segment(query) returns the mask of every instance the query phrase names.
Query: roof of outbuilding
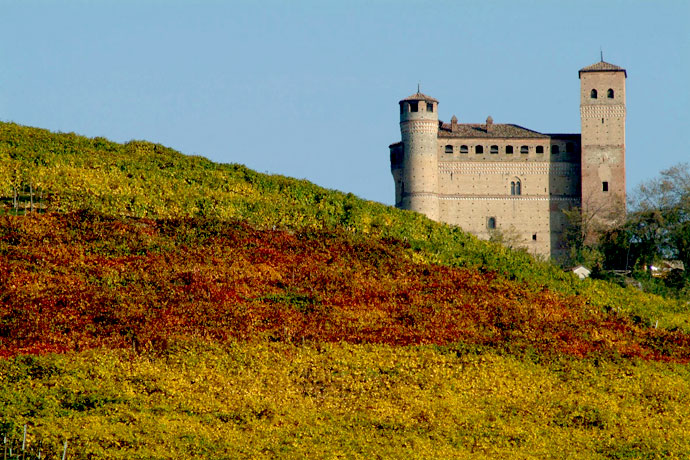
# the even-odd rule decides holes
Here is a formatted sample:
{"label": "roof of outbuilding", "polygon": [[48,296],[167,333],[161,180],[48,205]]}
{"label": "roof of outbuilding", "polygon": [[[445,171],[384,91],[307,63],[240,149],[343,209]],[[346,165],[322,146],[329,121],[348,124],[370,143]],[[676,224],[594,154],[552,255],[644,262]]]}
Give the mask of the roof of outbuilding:
{"label": "roof of outbuilding", "polygon": [[616,65],[606,62],[602,60],[602,61],[596,63],[585,67],[579,70],[578,74],[580,77],[582,72],[599,72],[603,71],[616,72],[620,71],[624,72],[627,79],[627,73],[625,69]]}
{"label": "roof of outbuilding", "polygon": [[439,103],[437,102],[439,101],[434,98],[424,94],[420,92],[418,92],[405,98],[398,102],[411,101],[419,101],[421,100],[429,102],[434,102]]}

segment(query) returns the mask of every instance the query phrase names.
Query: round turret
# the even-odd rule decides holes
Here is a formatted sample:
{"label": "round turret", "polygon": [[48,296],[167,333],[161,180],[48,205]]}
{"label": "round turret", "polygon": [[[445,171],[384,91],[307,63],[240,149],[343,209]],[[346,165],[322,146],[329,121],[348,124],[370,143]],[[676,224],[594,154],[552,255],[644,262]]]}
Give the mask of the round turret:
{"label": "round turret", "polygon": [[439,220],[439,208],[437,195],[438,185],[438,149],[437,145],[438,127],[438,100],[418,92],[398,102],[400,106],[400,125],[402,141],[403,155],[402,169],[396,195],[400,196],[400,207],[422,213],[434,220]]}

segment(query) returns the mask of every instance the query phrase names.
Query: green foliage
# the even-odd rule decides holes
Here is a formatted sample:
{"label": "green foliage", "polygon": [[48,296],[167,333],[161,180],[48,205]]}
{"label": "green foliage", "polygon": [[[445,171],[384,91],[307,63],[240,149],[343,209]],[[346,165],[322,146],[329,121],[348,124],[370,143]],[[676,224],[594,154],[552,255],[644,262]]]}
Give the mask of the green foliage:
{"label": "green foliage", "polygon": [[[240,165],[216,164],[203,158],[186,156],[160,145],[139,141],[117,144],[101,138],[90,139],[73,134],[59,134],[9,123],[0,123],[0,185],[15,175],[21,183],[37,182],[43,192],[45,209],[62,212],[87,209],[104,215],[179,219],[192,216],[223,221],[239,219],[257,228],[299,231],[303,229],[346,229],[358,238],[397,239],[407,243],[415,261],[493,271],[508,279],[527,283],[533,291],[547,288],[566,294],[578,294],[589,298],[591,303],[609,309],[646,317],[649,321],[690,330],[684,317],[679,320],[675,313],[685,305],[609,284],[581,283],[573,276],[546,262],[537,261],[525,252],[507,249],[500,245],[481,241],[458,228],[433,222],[419,214],[360,199],[353,195],[324,189],[306,181],[261,174]],[[6,188],[7,198],[12,190]]]}
{"label": "green foliage", "polygon": [[0,123],[0,205],[7,216],[0,216],[0,354],[0,427],[16,440],[24,423],[30,425],[30,443],[41,441],[53,458],[67,439],[70,458],[550,458],[568,454],[576,458],[683,457],[690,455],[690,427],[684,415],[690,399],[688,360],[688,306],[597,280],[581,281],[551,265],[425,218],[294,179],[259,174],[239,165],[219,165],[198,157],[187,157],[163,146],[137,141],[122,144]]}
{"label": "green foliage", "polygon": [[[690,164],[681,164],[660,172],[660,177],[642,184],[637,192],[633,195],[631,211],[623,224],[605,233],[598,246],[605,257],[606,269],[634,270],[636,278],[641,282],[645,290],[668,297],[690,298],[688,294],[690,286]],[[650,265],[658,265],[665,260],[676,260],[681,262],[685,268],[656,280],[650,280],[646,271]]]}

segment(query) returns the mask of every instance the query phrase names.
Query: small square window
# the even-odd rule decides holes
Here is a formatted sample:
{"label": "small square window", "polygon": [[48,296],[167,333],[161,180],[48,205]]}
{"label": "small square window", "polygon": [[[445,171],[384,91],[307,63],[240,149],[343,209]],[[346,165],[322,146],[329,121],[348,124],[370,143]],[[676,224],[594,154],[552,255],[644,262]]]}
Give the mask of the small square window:
{"label": "small square window", "polygon": [[543,146],[536,146],[536,153],[538,154],[542,154],[544,153],[544,149]]}
{"label": "small square window", "polygon": [[426,108],[427,106],[427,112],[433,112],[433,103],[427,103]]}
{"label": "small square window", "polygon": [[609,190],[609,183],[607,181],[603,181],[602,184],[602,191],[604,192],[608,192]]}
{"label": "small square window", "polygon": [[512,145],[508,145],[507,147],[506,145],[506,154],[513,154],[513,147]]}
{"label": "small square window", "polygon": [[537,235],[535,232],[532,236],[532,240],[535,241],[537,240]]}

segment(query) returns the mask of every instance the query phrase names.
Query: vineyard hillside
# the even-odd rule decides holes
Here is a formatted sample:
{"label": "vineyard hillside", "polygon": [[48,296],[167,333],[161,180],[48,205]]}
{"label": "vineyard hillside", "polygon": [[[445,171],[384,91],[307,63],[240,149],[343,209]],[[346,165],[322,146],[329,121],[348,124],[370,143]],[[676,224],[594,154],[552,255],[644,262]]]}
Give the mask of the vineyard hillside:
{"label": "vineyard hillside", "polygon": [[643,294],[633,289],[624,289],[612,284],[594,281],[581,282],[571,275],[545,261],[538,261],[524,252],[510,250],[500,245],[479,240],[458,228],[436,223],[416,213],[403,211],[340,192],[322,188],[303,180],[258,173],[238,164],[218,164],[197,156],[187,156],[161,145],[140,141],[118,144],[102,138],[88,138],[74,134],[52,133],[46,130],[0,122],[0,199],[5,213],[12,213],[14,203],[22,213],[32,209],[59,212],[90,210],[107,215],[155,218],[201,217],[223,221],[238,219],[262,229],[343,229],[366,238],[395,238],[406,242],[417,260],[448,266],[492,271],[507,279],[523,281],[535,289],[546,287],[562,293],[584,295],[592,304],[631,315],[648,324],[690,330],[690,325],[686,320],[687,304]]}
{"label": "vineyard hillside", "polygon": [[690,456],[690,334],[688,305],[599,281],[580,280],[545,261],[470,236],[461,229],[432,222],[422,216],[313,185],[307,181],[261,174],[239,165],[223,165],[139,140],[122,144],[0,122],[0,432],[7,448],[27,459],[68,457],[77,459],[278,458],[685,458]]}

